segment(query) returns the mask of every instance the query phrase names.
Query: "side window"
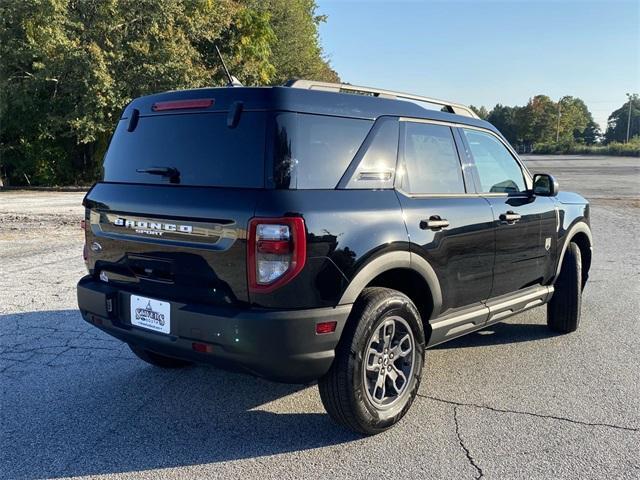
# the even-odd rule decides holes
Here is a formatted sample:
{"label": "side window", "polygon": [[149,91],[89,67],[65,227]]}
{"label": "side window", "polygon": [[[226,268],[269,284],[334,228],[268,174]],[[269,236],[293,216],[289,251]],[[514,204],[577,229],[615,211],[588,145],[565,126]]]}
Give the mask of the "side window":
{"label": "side window", "polygon": [[277,188],[294,189],[334,189],[364,140],[373,122],[368,120],[308,114],[283,113],[277,115],[275,120],[274,163],[273,178]]}
{"label": "side window", "polygon": [[360,188],[373,189],[393,188],[396,167],[398,144],[398,119],[389,117],[382,117],[377,121],[362,147],[356,158],[358,164],[353,173],[347,173],[351,177],[345,188],[354,189]]}
{"label": "side window", "polygon": [[468,129],[462,129],[466,138],[474,160],[480,183],[481,193],[516,193],[526,191],[526,186],[521,168],[506,147],[496,138],[492,135],[484,132]]}
{"label": "side window", "polygon": [[398,172],[400,186],[404,191],[414,194],[448,194],[465,193],[465,188],[461,166],[451,129],[447,126],[426,123],[406,122],[404,128],[404,159],[403,168]]}

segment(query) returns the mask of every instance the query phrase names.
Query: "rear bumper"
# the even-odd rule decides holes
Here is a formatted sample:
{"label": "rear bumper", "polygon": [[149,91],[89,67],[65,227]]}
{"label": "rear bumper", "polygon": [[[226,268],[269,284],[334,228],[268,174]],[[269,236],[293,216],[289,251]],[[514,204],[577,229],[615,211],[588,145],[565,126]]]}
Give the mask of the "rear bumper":
{"label": "rear bumper", "polygon": [[[352,305],[304,310],[279,311],[267,310],[240,310],[206,305],[171,302],[171,330],[168,335],[146,330],[132,325],[130,321],[130,293],[116,288],[87,276],[80,280],[77,287],[78,305],[84,319],[111,335],[121,340],[164,355],[200,362],[239,367],[254,374],[274,380],[295,383],[304,383],[319,378],[328,371],[334,358],[334,352]],[[337,321],[336,332],[319,335],[315,333],[315,324],[328,321]],[[207,353],[196,352],[193,347],[194,342],[203,343],[209,347]]]}

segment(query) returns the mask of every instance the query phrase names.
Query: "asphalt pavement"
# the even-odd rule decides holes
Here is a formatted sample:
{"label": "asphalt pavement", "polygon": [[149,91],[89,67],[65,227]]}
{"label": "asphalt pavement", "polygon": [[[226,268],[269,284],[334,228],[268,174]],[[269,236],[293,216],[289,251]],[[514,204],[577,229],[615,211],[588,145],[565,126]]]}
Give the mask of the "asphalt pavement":
{"label": "asphalt pavement", "polygon": [[576,333],[558,336],[547,329],[545,307],[531,310],[485,330],[429,350],[418,400],[402,422],[384,434],[364,439],[333,424],[323,409],[315,386],[283,385],[202,365],[178,371],[163,371],[142,363],[119,342],[85,323],[76,310],[75,283],[85,272],[82,256],[81,193],[43,192],[0,192],[0,478],[19,479],[78,477],[125,479],[228,478],[436,478],[459,479],[640,478],[640,159],[604,157],[537,157],[528,158],[529,169],[557,175],[561,188],[581,192],[591,200],[595,249],[590,281],[584,292],[582,324]]}

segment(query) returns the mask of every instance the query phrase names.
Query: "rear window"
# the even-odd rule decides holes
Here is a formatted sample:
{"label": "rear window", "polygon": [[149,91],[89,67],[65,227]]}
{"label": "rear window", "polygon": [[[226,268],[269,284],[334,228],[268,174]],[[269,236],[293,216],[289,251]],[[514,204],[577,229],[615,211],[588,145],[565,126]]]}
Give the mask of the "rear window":
{"label": "rear window", "polygon": [[275,126],[273,179],[276,188],[307,189],[334,189],[365,138],[373,123],[369,120],[294,113],[281,113],[276,116]]}
{"label": "rear window", "polygon": [[169,183],[169,178],[135,171],[152,168],[175,168],[180,174],[180,184],[225,187],[263,188],[264,184],[264,167],[266,124],[266,114],[262,112],[244,112],[235,128],[227,127],[227,112],[214,113],[174,114],[141,117],[134,131],[128,132],[129,119],[119,121],[104,161],[104,180],[114,182],[162,184]]}

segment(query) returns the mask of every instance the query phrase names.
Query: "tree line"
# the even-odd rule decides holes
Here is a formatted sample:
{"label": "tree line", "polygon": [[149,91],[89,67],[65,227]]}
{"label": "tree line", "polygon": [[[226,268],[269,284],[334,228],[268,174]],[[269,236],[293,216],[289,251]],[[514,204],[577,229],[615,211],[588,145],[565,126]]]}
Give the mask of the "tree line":
{"label": "tree line", "polygon": [[326,18],[316,14],[315,0],[1,0],[0,5],[0,180],[8,184],[87,184],[99,177],[101,162],[114,126],[127,103],[138,96],[161,91],[223,85],[227,82],[215,52],[218,45],[231,72],[245,85],[281,84],[289,78],[310,78],[329,81],[340,80],[322,52],[317,28]]}
{"label": "tree line", "polygon": [[[219,47],[232,73],[245,85],[277,85],[293,77],[339,82],[320,45],[318,27],[327,18],[317,14],[315,0],[0,0],[0,184],[18,185],[89,184],[99,178],[102,159],[111,134],[123,108],[134,98],[159,91],[224,85],[227,81],[214,50]],[[554,143],[592,145],[599,142],[612,143],[625,139],[629,102],[611,114],[605,133],[601,132],[582,99],[567,96],[557,102],[539,94],[522,107],[497,105],[490,111],[483,107],[473,108],[502,131],[512,144],[529,148]],[[631,138],[640,133],[640,100],[636,94],[631,99]]]}
{"label": "tree line", "polygon": [[603,132],[593,118],[584,101],[577,97],[565,96],[556,101],[545,95],[537,95],[532,97],[525,106],[506,106],[499,103],[489,111],[483,106],[479,107],[471,106],[478,116],[488,121],[498,128],[514,147],[527,151],[535,151],[555,145],[560,149],[578,145],[590,146],[595,145],[605,145],[613,143],[626,143],[628,139],[637,143],[637,138],[640,134],[640,95],[634,94],[628,96],[628,101],[610,114],[606,128]]}

